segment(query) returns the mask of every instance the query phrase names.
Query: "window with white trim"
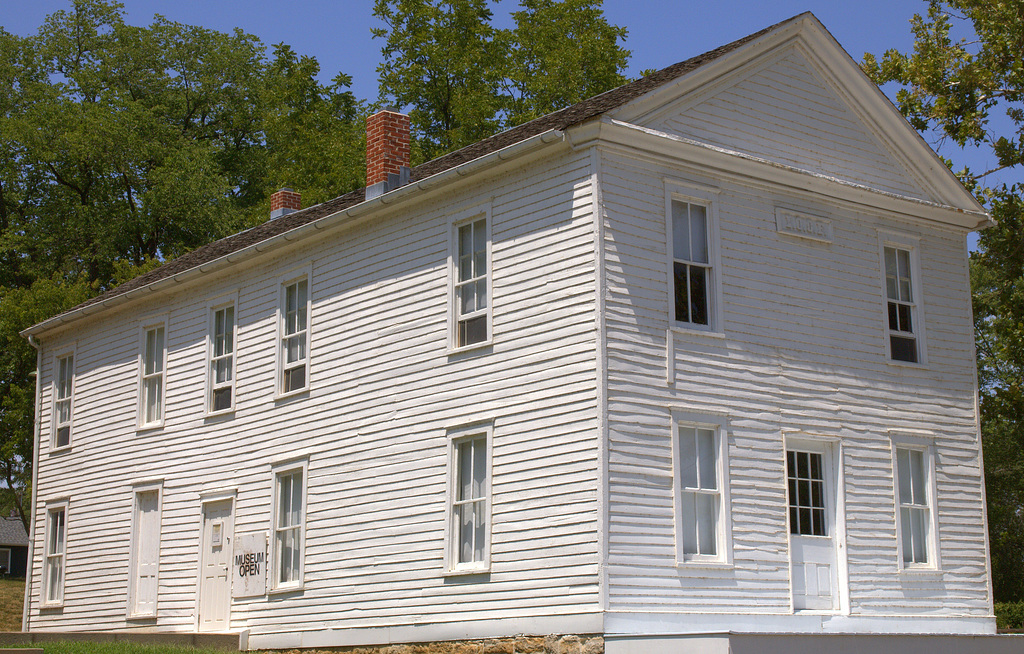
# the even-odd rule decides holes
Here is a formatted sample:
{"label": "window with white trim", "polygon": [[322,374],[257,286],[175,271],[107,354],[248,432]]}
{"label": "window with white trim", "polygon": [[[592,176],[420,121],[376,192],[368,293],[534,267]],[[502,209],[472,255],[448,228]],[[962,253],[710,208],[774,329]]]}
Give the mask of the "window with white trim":
{"label": "window with white trim", "polygon": [[448,570],[455,572],[470,572],[487,570],[490,562],[490,461],[489,446],[491,429],[487,427],[463,430],[452,434],[450,462],[451,496],[449,533]]}
{"label": "window with white trim", "polygon": [[671,209],[673,298],[674,318],[676,322],[706,327],[711,325],[712,291],[712,271],[709,242],[709,213],[706,205],[678,199],[671,199]]}
{"label": "window with white trim", "polygon": [[43,587],[44,598],[43,602],[47,605],[57,605],[63,603],[66,562],[66,529],[67,503],[60,503],[48,507],[46,522],[46,540]]}
{"label": "window with white trim", "polygon": [[452,275],[453,281],[454,325],[453,346],[459,348],[486,342],[490,340],[491,327],[489,263],[490,255],[490,241],[487,214],[455,225],[453,267]]}
{"label": "window with white trim", "polygon": [[211,309],[209,347],[208,413],[216,413],[230,411],[234,406],[235,338],[236,334],[235,315],[235,306],[233,303]]}
{"label": "window with white trim", "polygon": [[883,249],[886,294],[887,302],[887,319],[890,355],[893,360],[917,363],[919,359],[918,336],[918,312],[915,297],[911,250],[885,245]]}
{"label": "window with white trim", "polygon": [[931,459],[929,450],[903,447],[895,447],[896,469],[896,493],[901,559],[904,567],[934,567],[933,555],[934,547],[933,521],[930,483],[931,475]]}
{"label": "window with white trim", "polygon": [[676,464],[675,477],[677,516],[677,557],[680,562],[726,562],[730,559],[727,544],[729,528],[726,512],[728,503],[724,432],[724,419],[677,414],[674,419]]}
{"label": "window with white trim", "polygon": [[273,559],[274,567],[272,585],[273,589],[286,590],[301,588],[303,580],[303,564],[305,504],[305,488],[306,466],[304,462],[275,470],[275,503],[273,533]]}
{"label": "window with white trim", "polygon": [[56,449],[71,446],[71,436],[74,380],[74,354],[57,357],[55,364],[55,376],[53,394],[53,421],[54,425],[52,447]]}
{"label": "window with white trim", "polygon": [[139,423],[141,427],[159,426],[163,422],[164,416],[166,349],[166,325],[161,323],[144,328],[142,350],[140,360],[140,384],[141,390]]}
{"label": "window with white trim", "polygon": [[279,394],[287,394],[298,392],[308,388],[309,380],[309,316],[310,312],[309,279],[308,275],[282,283],[279,330],[280,337],[278,358],[279,364]]}

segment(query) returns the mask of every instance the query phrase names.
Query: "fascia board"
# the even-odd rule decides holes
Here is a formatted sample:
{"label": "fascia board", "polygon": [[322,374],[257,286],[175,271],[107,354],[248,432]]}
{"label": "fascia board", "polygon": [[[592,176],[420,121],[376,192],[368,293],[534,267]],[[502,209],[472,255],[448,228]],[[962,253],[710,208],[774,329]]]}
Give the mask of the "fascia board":
{"label": "fascia board", "polygon": [[427,193],[460,179],[482,172],[514,159],[530,155],[553,144],[562,144],[565,140],[564,131],[551,129],[519,142],[397,189],[301,226],[174,275],[99,302],[55,316],[19,332],[22,337],[38,336],[62,326],[131,302],[163,293],[226,267],[319,235],[322,231],[350,224],[384,208],[403,203],[414,197],[419,200]]}
{"label": "fascia board", "polygon": [[894,212],[968,230],[980,229],[993,223],[984,211],[967,210],[883,191],[813,172],[804,170],[657,130],[612,119],[606,117],[602,122],[601,141],[679,160],[698,162],[703,171],[713,170],[741,180],[752,180],[760,184],[769,184],[839,199],[883,212]]}

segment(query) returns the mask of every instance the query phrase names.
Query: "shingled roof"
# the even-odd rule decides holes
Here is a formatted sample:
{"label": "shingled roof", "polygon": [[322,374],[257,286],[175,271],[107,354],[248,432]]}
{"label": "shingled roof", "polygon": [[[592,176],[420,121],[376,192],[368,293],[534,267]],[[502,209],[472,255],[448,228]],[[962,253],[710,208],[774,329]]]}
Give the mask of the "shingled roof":
{"label": "shingled roof", "polygon": [[[646,76],[573,105],[522,124],[412,168],[410,182],[422,180],[551,130],[563,130],[598,117],[707,64],[789,23],[799,20],[811,12],[805,12],[715,49],[667,67]],[[185,272],[357,205],[365,201],[365,189],[359,189],[320,204],[268,221],[250,229],[197,248],[127,282],[105,292],[71,309],[63,315],[70,314]]]}

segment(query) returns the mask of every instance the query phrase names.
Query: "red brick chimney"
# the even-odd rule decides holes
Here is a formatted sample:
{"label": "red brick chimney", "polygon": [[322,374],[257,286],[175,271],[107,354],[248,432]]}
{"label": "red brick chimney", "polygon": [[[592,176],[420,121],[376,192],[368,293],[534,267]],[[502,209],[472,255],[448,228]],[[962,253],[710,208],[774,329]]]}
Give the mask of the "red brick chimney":
{"label": "red brick chimney", "polygon": [[401,168],[410,166],[410,120],[408,116],[389,109],[385,109],[367,118],[367,146],[366,155],[367,165],[366,186],[369,187],[381,182],[388,182],[388,174],[401,175]]}
{"label": "red brick chimney", "polygon": [[289,188],[283,188],[271,195],[271,211],[270,218],[275,219],[296,211],[301,210],[301,195]]}

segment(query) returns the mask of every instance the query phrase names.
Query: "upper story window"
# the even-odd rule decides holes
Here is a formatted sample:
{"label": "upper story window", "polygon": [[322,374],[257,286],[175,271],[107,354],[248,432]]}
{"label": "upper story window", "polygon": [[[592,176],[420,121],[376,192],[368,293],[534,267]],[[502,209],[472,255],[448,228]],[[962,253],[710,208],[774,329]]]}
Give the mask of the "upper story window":
{"label": "upper story window", "polygon": [[140,361],[140,394],[139,423],[140,427],[152,427],[162,425],[164,418],[165,379],[166,357],[166,323],[160,323],[143,328]]}
{"label": "upper story window", "polygon": [[478,572],[488,569],[490,558],[490,458],[489,454],[490,426],[461,430],[451,435],[450,474],[451,492],[448,557],[448,571],[453,572]]}
{"label": "upper story window", "polygon": [[676,200],[672,200],[672,228],[674,315],[676,322],[709,326],[711,302],[710,295],[711,271],[708,240],[708,222],[707,209],[704,205]]}
{"label": "upper story window", "polygon": [[671,296],[669,304],[671,325],[706,332],[722,333],[720,276],[717,255],[717,191],[713,189],[697,189],[682,186],[674,182],[666,182],[666,231],[668,239],[668,274]]}
{"label": "upper story window", "polygon": [[491,337],[490,282],[490,237],[487,212],[465,221],[456,223],[453,248],[452,297],[454,308],[454,323],[453,348],[460,348],[488,342]]}
{"label": "upper story window", "polygon": [[72,413],[74,382],[74,354],[57,357],[55,365],[55,377],[53,397],[53,419],[54,427],[52,445],[55,449],[69,446],[71,442]]}
{"label": "upper story window", "polygon": [[310,308],[309,277],[308,273],[300,277],[282,283],[279,328],[278,377],[278,393],[283,395],[306,390],[309,384],[309,320]]}
{"label": "upper story window", "polygon": [[887,305],[887,320],[891,359],[915,363],[919,361],[917,330],[917,308],[915,297],[912,268],[912,251],[896,247],[885,246],[883,250],[884,258]]}
{"label": "upper story window", "polygon": [[209,349],[208,412],[213,413],[230,411],[234,406],[235,337],[236,333],[235,312],[234,303],[211,309],[211,316]]}

